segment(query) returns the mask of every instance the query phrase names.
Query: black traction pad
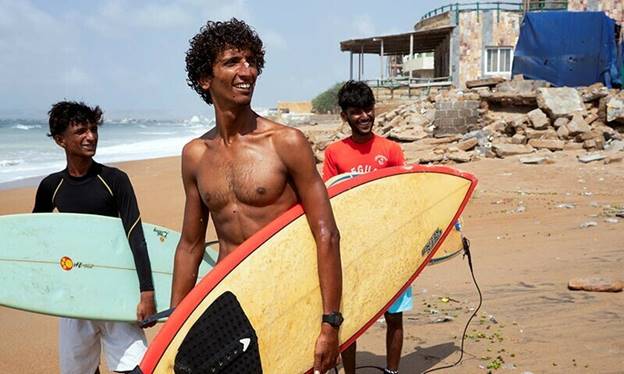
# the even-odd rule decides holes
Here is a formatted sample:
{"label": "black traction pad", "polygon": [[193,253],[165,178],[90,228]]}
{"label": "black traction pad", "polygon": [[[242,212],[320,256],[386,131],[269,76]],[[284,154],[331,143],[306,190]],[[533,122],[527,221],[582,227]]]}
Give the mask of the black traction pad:
{"label": "black traction pad", "polygon": [[238,301],[233,293],[227,291],[221,295],[211,304],[190,329],[179,348],[175,359],[174,372],[178,374],[214,374],[218,373],[239,374],[251,374],[262,373],[260,357],[256,333]]}

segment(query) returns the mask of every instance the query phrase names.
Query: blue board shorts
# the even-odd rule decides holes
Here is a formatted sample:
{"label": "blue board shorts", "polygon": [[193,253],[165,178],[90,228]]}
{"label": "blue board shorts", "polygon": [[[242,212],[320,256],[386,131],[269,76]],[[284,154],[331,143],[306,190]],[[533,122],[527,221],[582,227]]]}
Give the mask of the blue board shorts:
{"label": "blue board shorts", "polygon": [[387,313],[393,314],[400,313],[406,311],[413,310],[413,305],[412,288],[411,286],[406,289],[406,291],[388,308]]}

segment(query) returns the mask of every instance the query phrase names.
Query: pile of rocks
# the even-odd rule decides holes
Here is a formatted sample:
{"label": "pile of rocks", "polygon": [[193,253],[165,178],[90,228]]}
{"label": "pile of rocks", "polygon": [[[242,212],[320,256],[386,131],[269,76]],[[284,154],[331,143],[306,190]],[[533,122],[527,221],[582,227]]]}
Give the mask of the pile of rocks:
{"label": "pile of rocks", "polygon": [[[377,116],[374,127],[375,133],[401,143],[408,162],[431,163],[466,162],[484,157],[494,157],[503,158],[508,156],[530,154],[535,152],[546,153],[564,150],[584,149],[590,152],[605,150],[619,152],[623,150],[622,133],[624,129],[624,91],[608,89],[599,83],[588,87],[574,88],[554,88],[544,81],[514,80],[500,83],[493,87],[478,88],[467,91],[451,90],[435,94],[401,106]],[[318,161],[323,161],[323,151],[330,142],[349,136],[350,132],[346,124],[336,124],[334,128],[321,131],[305,131],[313,147]]]}

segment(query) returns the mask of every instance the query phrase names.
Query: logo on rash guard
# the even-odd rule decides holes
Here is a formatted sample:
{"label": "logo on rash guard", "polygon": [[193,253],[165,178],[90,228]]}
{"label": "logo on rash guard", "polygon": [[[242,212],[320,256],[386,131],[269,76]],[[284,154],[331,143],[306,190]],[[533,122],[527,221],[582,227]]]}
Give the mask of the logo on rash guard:
{"label": "logo on rash guard", "polygon": [[377,163],[382,166],[386,164],[388,162],[388,158],[383,155],[376,155],[374,158]]}
{"label": "logo on rash guard", "polygon": [[358,165],[358,166],[351,168],[351,172],[361,174],[368,173],[377,169],[369,165]]}

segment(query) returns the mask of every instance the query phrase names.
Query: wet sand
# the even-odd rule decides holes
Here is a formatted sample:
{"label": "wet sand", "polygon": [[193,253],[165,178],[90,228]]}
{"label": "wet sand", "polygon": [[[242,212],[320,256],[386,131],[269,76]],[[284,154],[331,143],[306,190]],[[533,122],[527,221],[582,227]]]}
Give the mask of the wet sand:
{"label": "wet sand", "polygon": [[[624,279],[624,220],[614,223],[604,222],[610,212],[606,205],[624,207],[624,163],[605,165],[601,163],[580,164],[574,151],[553,153],[554,164],[522,165],[516,157],[494,160],[489,159],[453,166],[473,173],[480,179],[477,191],[464,216],[464,231],[471,240],[475,275],[483,293],[483,306],[467,332],[464,360],[459,367],[442,371],[457,373],[513,372],[552,373],[621,373],[624,366],[624,293],[593,293],[567,290],[568,279],[594,275]],[[426,268],[414,284],[415,309],[404,316],[405,335],[401,373],[413,373],[456,361],[463,328],[478,299],[465,258],[456,257],[446,262]],[[0,307],[0,373],[57,373],[57,318]],[[130,175],[140,204],[143,220],[180,230],[182,220],[184,196],[180,178],[179,157],[122,163],[118,165]],[[385,366],[385,326],[379,321],[358,342],[358,365]],[[34,198],[35,186],[0,190],[0,214],[30,212]],[[596,221],[597,227],[579,228],[586,221]],[[574,208],[558,208],[559,204],[573,204]],[[216,237],[211,227],[206,239]],[[157,327],[149,330],[148,336],[154,337]],[[361,369],[361,373],[377,373],[371,369]],[[443,302],[441,297],[448,297],[455,301]],[[441,323],[432,323],[440,319],[451,319]]]}

